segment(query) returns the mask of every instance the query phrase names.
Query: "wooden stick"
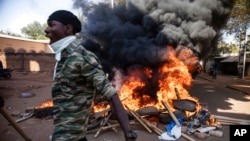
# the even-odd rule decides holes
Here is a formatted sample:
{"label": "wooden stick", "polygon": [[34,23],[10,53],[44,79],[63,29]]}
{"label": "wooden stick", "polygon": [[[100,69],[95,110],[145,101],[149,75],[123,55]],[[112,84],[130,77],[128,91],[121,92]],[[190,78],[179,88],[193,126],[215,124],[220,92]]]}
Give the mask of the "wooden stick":
{"label": "wooden stick", "polygon": [[249,125],[250,123],[243,122],[239,121],[238,122],[234,121],[230,121],[218,119],[216,121],[223,125]]}
{"label": "wooden stick", "polygon": [[156,133],[159,135],[160,135],[164,132],[162,130],[158,128],[148,121],[142,118],[141,119],[142,121]]}
{"label": "wooden stick", "polygon": [[[112,129],[114,132],[118,132],[118,130],[114,127],[112,127]],[[111,123],[107,122],[107,124],[108,126],[113,125]]]}
{"label": "wooden stick", "polygon": [[24,132],[18,125],[11,117],[3,108],[0,108],[0,111],[5,118],[10,122],[19,134],[27,141],[32,141]]}
{"label": "wooden stick", "polygon": [[21,118],[16,120],[16,123],[18,123],[25,120],[30,118],[34,116],[34,114],[31,114],[25,117],[23,117]]}
{"label": "wooden stick", "polygon": [[175,92],[177,97],[177,99],[181,99],[180,94],[177,88],[175,88]]}
{"label": "wooden stick", "polygon": [[175,115],[173,113],[169,107],[166,102],[162,101],[162,102],[164,106],[168,111],[171,117],[174,121],[179,128],[181,126]]}
{"label": "wooden stick", "polygon": [[[142,122],[156,133],[156,134],[160,135],[164,132],[162,130],[158,128],[148,121],[140,116],[139,114],[133,111],[132,111],[135,116],[137,116]],[[128,109],[129,110],[131,111],[132,110]]]}
{"label": "wooden stick", "polygon": [[[175,123],[179,128],[181,126],[179,122],[176,117],[170,109],[166,102],[162,101],[162,102],[164,106],[168,111],[172,119],[173,119]],[[185,133],[181,133],[181,136],[185,138],[190,141],[196,141],[194,139],[190,137],[186,134]]]}
{"label": "wooden stick", "polygon": [[[107,117],[105,117],[102,121],[100,125],[102,127],[105,125],[112,114],[112,112],[110,112]],[[94,137],[98,137],[98,136],[100,133],[102,129],[103,128],[99,128],[99,129],[94,136]]]}
{"label": "wooden stick", "polygon": [[125,105],[124,105],[127,109],[132,116],[133,114],[133,118],[134,116],[137,120],[138,121],[139,121],[142,126],[150,133],[152,133],[152,131],[140,118],[136,115],[134,111],[130,110],[129,107],[128,107]]}
{"label": "wooden stick", "polygon": [[[108,124],[108,120],[112,114],[112,112],[110,112],[107,117],[105,117],[102,121],[100,125],[102,127],[106,125],[107,122]],[[103,130],[103,128],[99,128],[94,136],[94,137],[98,137],[99,133],[100,135],[101,130]],[[111,108],[108,108],[106,112],[112,111],[111,110]],[[112,129],[116,132],[118,131],[113,127]],[[126,99],[125,97],[122,101]],[[108,104],[108,103],[107,102],[107,104]],[[104,112],[104,114],[105,114],[105,113]]]}
{"label": "wooden stick", "polygon": [[[112,128],[114,128],[120,125],[119,123],[115,123],[117,124],[113,124],[108,126],[99,127],[102,128],[102,131],[105,130]],[[89,133],[90,133],[98,131],[100,129],[96,129],[92,130],[86,132]],[[135,124],[135,120],[134,122],[133,120],[128,123],[130,124]]]}
{"label": "wooden stick", "polygon": [[223,124],[234,124],[249,125],[250,124],[250,120],[240,119],[236,118],[224,117],[226,116],[213,115],[216,120],[217,121],[222,123]]}
{"label": "wooden stick", "polygon": [[222,119],[230,120],[235,121],[241,121],[250,122],[250,120],[241,119],[228,117],[217,115],[213,115],[215,118]]}

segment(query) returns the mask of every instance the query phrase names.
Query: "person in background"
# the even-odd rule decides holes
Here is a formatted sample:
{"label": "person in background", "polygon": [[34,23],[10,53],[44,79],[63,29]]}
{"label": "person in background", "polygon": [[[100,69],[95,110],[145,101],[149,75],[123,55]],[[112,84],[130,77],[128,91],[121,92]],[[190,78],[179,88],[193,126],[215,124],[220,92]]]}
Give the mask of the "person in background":
{"label": "person in background", "polygon": [[53,141],[87,141],[86,135],[88,120],[93,107],[92,103],[96,94],[101,94],[102,99],[109,101],[113,111],[124,133],[126,141],[135,141],[137,135],[131,128],[127,114],[118,96],[117,91],[112,84],[107,78],[98,59],[95,54],[85,49],[75,35],[81,31],[81,23],[77,17],[72,12],[64,10],[58,10],[49,15],[47,22],[48,26],[45,30],[46,35],[50,40],[50,44],[55,54],[56,63],[54,70],[54,76],[52,86],[52,96],[54,107],[53,111],[54,127],[52,138]]}
{"label": "person in background", "polygon": [[211,65],[212,77],[214,79],[218,78],[217,77],[217,63],[215,62]]}

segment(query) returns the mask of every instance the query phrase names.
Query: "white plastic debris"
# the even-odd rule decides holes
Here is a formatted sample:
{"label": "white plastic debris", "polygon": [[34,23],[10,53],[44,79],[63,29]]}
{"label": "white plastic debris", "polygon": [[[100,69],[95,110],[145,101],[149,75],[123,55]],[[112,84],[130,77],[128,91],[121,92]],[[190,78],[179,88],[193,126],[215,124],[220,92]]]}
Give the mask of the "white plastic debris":
{"label": "white plastic debris", "polygon": [[181,134],[181,126],[178,127],[176,124],[172,129],[169,135],[167,132],[162,133],[161,136],[158,136],[159,139],[164,140],[176,140],[180,138]]}
{"label": "white plastic debris", "polygon": [[208,127],[197,129],[200,133],[205,133],[216,129],[216,127],[215,127],[211,126],[213,127]]}

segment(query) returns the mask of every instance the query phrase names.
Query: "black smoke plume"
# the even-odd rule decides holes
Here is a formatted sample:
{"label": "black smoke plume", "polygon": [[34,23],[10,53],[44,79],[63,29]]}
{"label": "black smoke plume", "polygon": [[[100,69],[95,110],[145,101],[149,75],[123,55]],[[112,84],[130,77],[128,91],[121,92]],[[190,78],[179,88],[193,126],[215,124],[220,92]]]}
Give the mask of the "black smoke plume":
{"label": "black smoke plume", "polygon": [[[130,66],[139,65],[147,67],[154,68],[163,63],[169,61],[167,57],[169,52],[167,46],[170,45],[176,49],[179,47],[189,47],[199,59],[207,57],[209,53],[215,49],[219,40],[221,40],[221,32],[227,21],[230,15],[231,10],[234,6],[235,0],[128,0],[126,5],[121,5],[111,8],[109,4],[100,3],[94,6],[92,11],[89,11],[86,24],[83,32],[86,37],[83,44],[86,48],[94,52],[102,61],[105,71],[110,72],[113,67],[125,70]],[[77,5],[86,11],[86,5],[85,0],[76,0],[74,5]]]}

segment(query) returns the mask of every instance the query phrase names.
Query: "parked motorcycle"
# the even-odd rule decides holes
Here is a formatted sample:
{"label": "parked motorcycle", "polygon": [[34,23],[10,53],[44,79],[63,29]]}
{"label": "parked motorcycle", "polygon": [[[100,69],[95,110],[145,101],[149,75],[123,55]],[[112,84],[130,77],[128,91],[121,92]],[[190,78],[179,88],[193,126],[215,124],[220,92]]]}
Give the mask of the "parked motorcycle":
{"label": "parked motorcycle", "polygon": [[11,72],[14,71],[8,68],[3,69],[0,73],[0,77],[4,78],[5,79],[10,79],[11,77]]}

